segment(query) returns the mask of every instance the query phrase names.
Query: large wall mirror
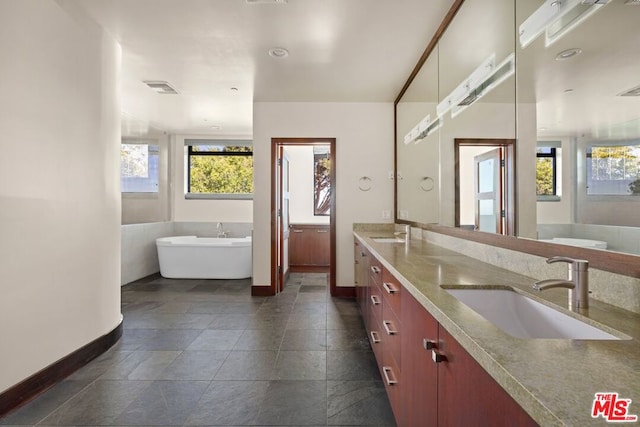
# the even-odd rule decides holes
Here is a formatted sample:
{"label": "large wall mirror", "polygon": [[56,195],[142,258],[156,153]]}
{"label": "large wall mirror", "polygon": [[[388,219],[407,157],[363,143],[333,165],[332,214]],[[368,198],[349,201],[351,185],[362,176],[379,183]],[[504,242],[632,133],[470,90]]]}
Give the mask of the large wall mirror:
{"label": "large wall mirror", "polygon": [[[480,206],[478,192],[478,170],[489,170],[479,162],[491,156],[482,146],[456,149],[456,140],[515,140],[515,199],[511,208],[515,211],[515,226],[512,233],[520,237],[636,254],[640,254],[640,79],[640,32],[635,30],[640,18],[640,7],[626,0],[611,0],[605,4],[585,4],[581,1],[502,0],[496,1],[464,0],[438,42],[396,105],[397,205],[396,220],[420,225],[436,223],[445,226],[481,230],[476,220]],[[500,215],[509,205],[503,202],[504,207],[491,213]],[[429,183],[427,192],[420,186]]]}

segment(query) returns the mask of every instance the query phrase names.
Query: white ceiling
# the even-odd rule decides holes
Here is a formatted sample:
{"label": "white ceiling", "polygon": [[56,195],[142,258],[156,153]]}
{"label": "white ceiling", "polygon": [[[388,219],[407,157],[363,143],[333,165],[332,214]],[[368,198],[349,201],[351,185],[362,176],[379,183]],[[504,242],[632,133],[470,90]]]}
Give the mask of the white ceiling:
{"label": "white ceiling", "polygon": [[[242,0],[71,0],[110,33],[122,45],[123,135],[134,136],[145,133],[150,126],[167,132],[231,136],[252,134],[252,103],[258,101],[375,102],[390,102],[394,100],[454,0],[290,0],[284,5],[249,4]],[[168,81],[180,93],[176,95],[158,95],[143,84],[144,79]],[[268,48],[284,46],[290,53],[287,58],[277,59],[268,56]],[[222,126],[219,130],[211,129],[213,125]]]}

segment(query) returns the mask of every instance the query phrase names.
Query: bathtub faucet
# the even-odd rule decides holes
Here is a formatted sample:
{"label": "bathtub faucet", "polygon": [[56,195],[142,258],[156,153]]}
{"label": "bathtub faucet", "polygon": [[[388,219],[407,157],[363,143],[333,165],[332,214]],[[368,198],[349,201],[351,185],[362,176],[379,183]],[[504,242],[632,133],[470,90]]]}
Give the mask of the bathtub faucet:
{"label": "bathtub faucet", "polygon": [[554,279],[541,280],[533,284],[533,288],[539,291],[552,288],[563,287],[569,289],[569,309],[573,311],[580,309],[588,308],[588,296],[589,292],[588,281],[588,260],[574,259],[566,257],[556,256],[546,260],[547,263],[564,262],[568,263],[568,280]]}
{"label": "bathtub faucet", "polygon": [[218,222],[217,225],[217,237],[220,238],[226,238],[227,236],[227,232],[223,231],[223,224],[220,222]]}

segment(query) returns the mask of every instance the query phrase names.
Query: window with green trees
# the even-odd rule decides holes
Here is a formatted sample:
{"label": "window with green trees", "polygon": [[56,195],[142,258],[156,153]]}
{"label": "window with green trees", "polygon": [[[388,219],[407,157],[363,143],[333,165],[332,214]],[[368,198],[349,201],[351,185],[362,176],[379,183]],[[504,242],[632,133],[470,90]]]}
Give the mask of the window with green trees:
{"label": "window with green trees", "polygon": [[187,161],[188,165],[187,184],[187,193],[192,194],[251,196],[253,192],[253,154],[251,146],[234,146],[222,144],[218,145],[188,145]]}
{"label": "window with green trees", "polygon": [[536,192],[537,196],[557,196],[557,166],[556,162],[557,158],[557,149],[549,147],[542,147],[538,146],[536,150]]}
{"label": "window with green trees", "polygon": [[640,195],[640,145],[627,144],[629,145],[595,145],[588,147],[586,157],[587,169],[587,195]]}

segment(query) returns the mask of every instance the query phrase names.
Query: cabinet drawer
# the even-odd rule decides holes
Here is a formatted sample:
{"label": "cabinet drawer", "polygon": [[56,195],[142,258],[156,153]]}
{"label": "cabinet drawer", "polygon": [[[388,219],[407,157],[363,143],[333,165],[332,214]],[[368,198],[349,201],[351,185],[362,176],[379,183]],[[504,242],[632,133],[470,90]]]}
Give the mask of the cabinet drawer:
{"label": "cabinet drawer", "polygon": [[368,288],[369,291],[368,300],[369,311],[380,321],[382,318],[383,301],[382,290],[378,285],[372,283]]}
{"label": "cabinet drawer", "polygon": [[380,368],[382,379],[396,420],[400,420],[402,415],[402,385],[399,368],[392,357],[383,357],[383,362]]}
{"label": "cabinet drawer", "polygon": [[383,267],[379,261],[375,257],[370,257],[369,272],[371,280],[371,284],[376,284],[381,287],[382,281]]}
{"label": "cabinet drawer", "polygon": [[374,315],[370,315],[370,326],[367,330],[370,343],[374,353],[379,369],[382,369],[383,354],[383,350],[385,337],[380,318],[376,318]]}
{"label": "cabinet drawer", "polygon": [[403,288],[399,282],[392,274],[385,269],[384,268],[382,276],[382,293],[385,300],[385,304],[390,305],[392,309],[398,318],[402,317],[401,316],[401,296]]}
{"label": "cabinet drawer", "polygon": [[381,330],[384,336],[383,341],[383,356],[386,364],[388,359],[387,355],[394,359],[398,369],[398,375],[400,374],[401,366],[401,351],[402,343],[401,330],[402,326],[398,318],[388,304],[383,303],[381,326]]}

